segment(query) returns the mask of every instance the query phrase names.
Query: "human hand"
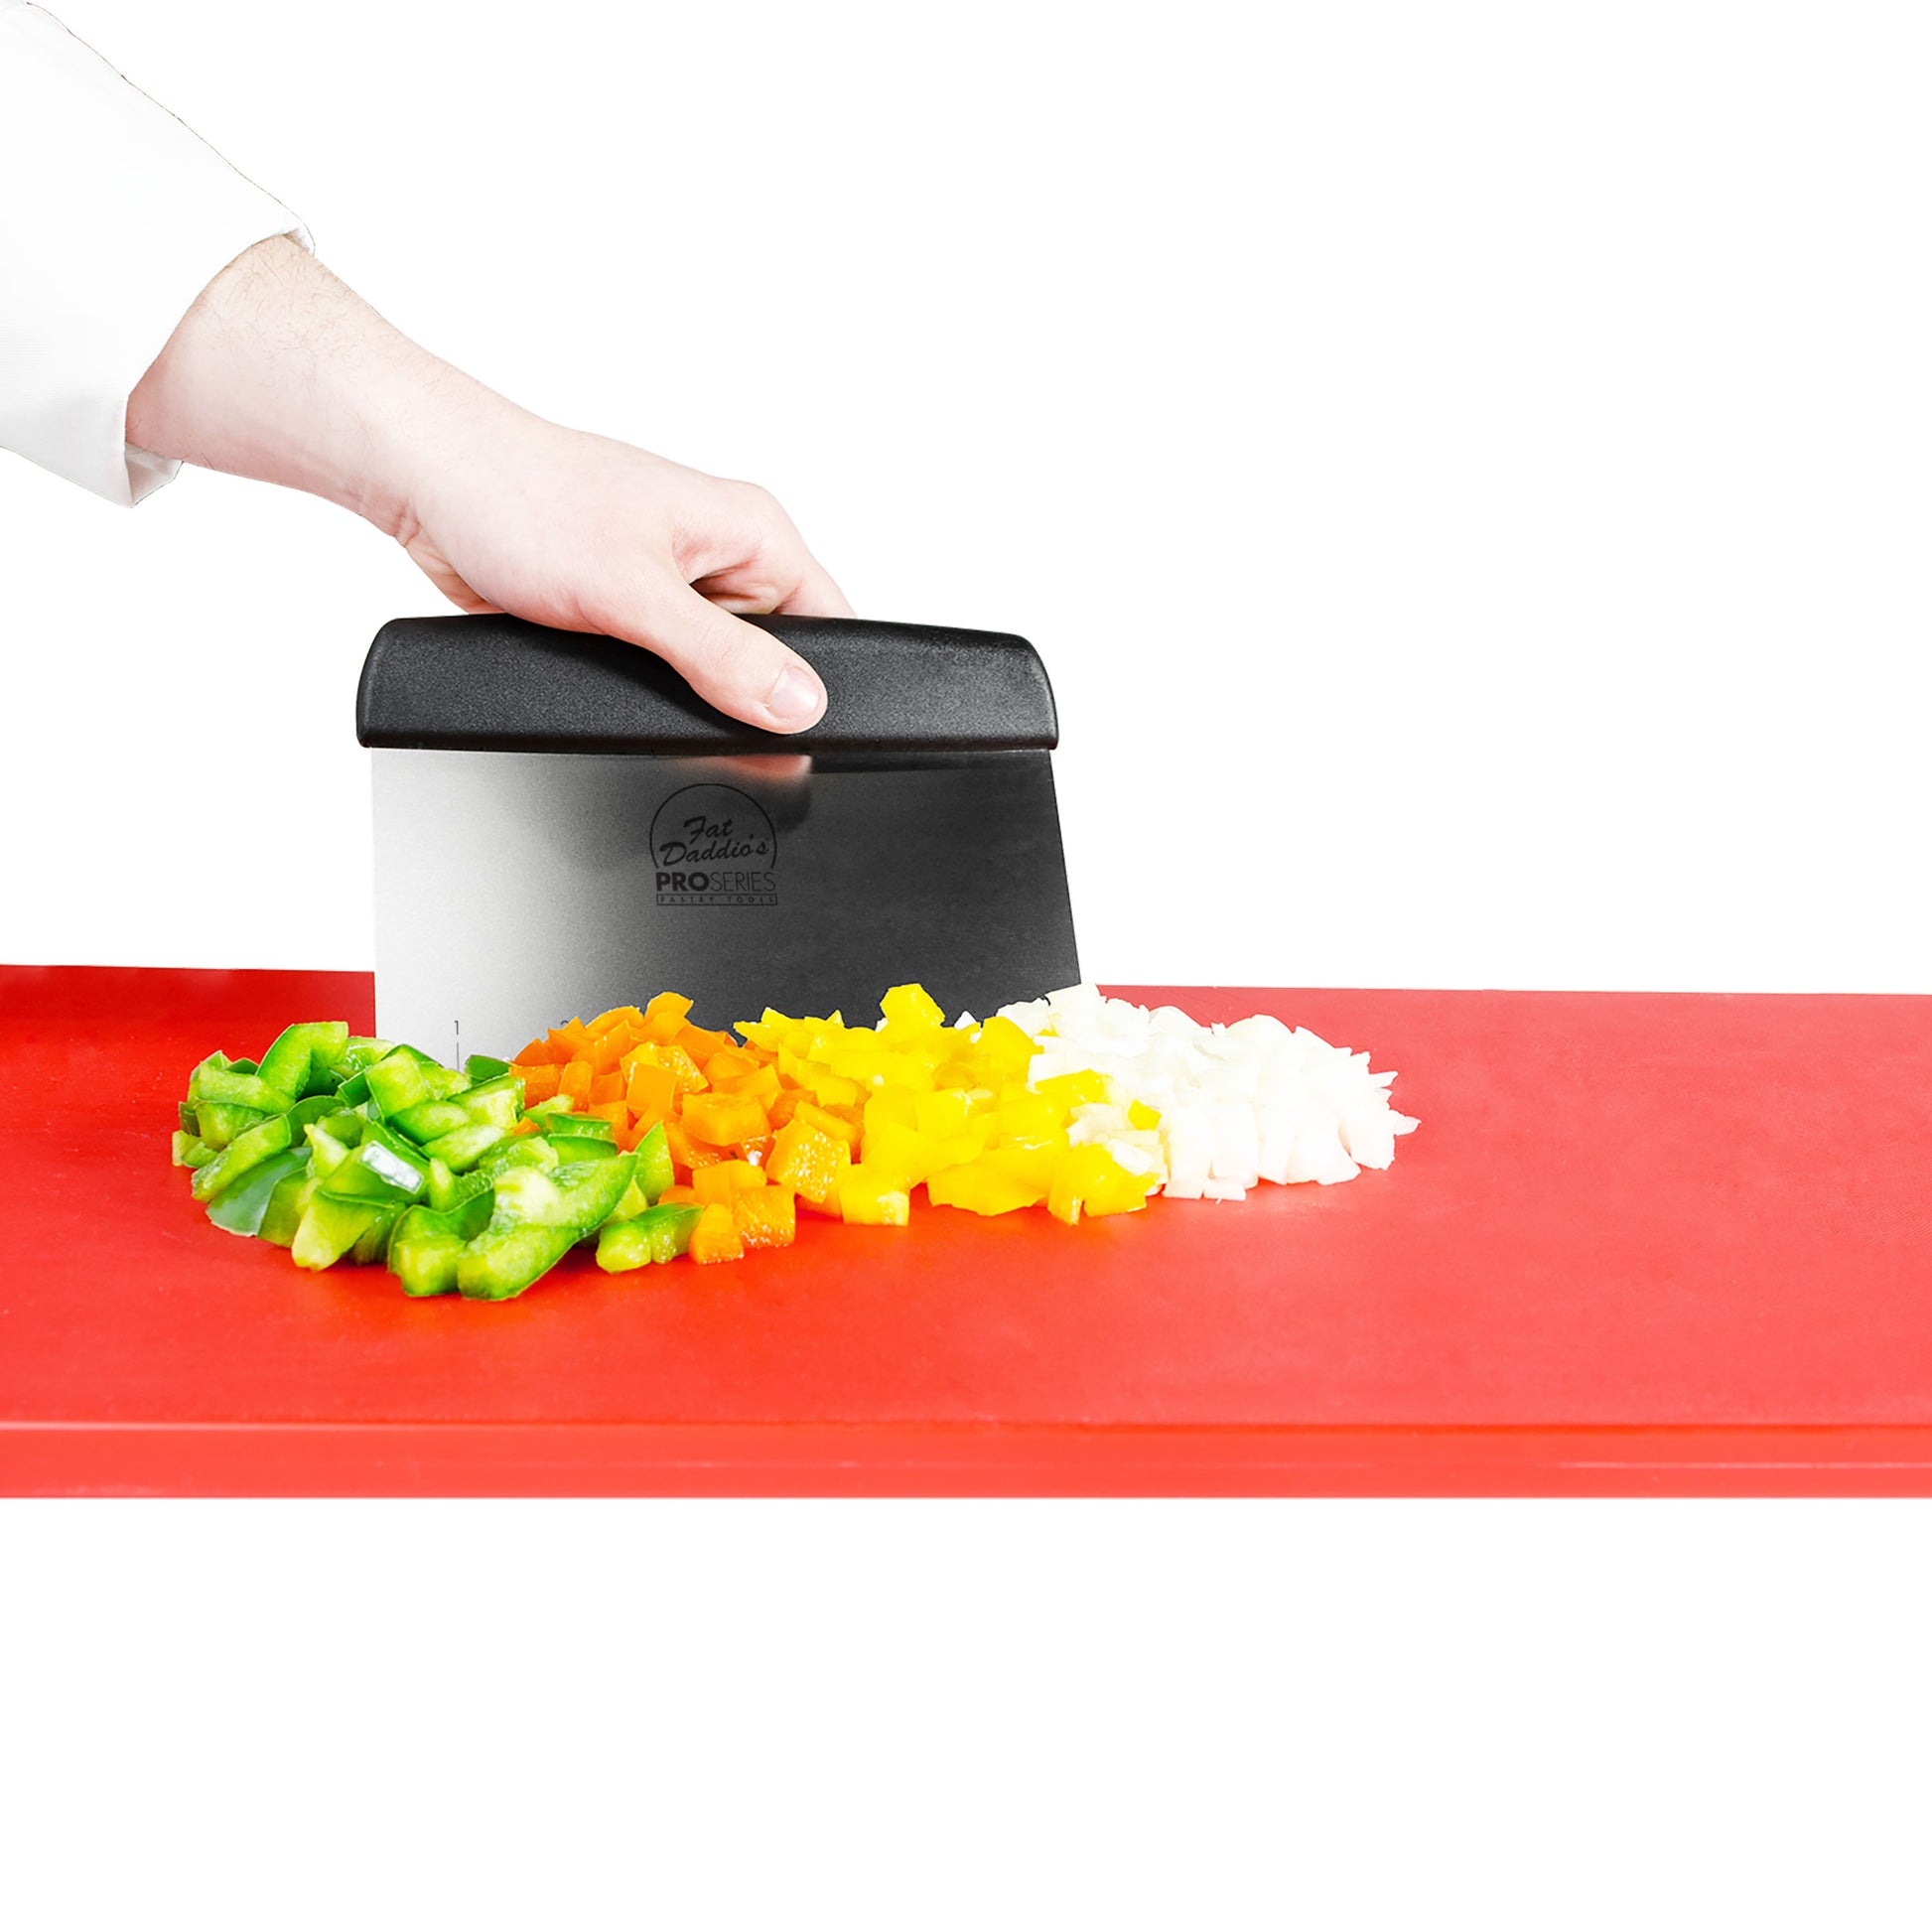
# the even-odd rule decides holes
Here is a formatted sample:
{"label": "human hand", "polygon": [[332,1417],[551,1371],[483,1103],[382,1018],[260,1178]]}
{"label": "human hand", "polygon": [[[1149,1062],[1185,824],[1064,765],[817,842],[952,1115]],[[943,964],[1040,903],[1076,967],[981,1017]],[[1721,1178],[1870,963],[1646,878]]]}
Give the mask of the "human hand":
{"label": "human hand", "polygon": [[518,408],[409,342],[294,242],[277,238],[247,251],[206,290],[129,400],[128,440],[156,454],[302,488],[352,508],[396,538],[443,593],[467,611],[498,610],[550,625],[617,635],[662,655],[716,708],[768,730],[800,731],[822,715],[826,697],[817,676],[798,654],[733,612],[850,617],[850,607],[768,491],[705,475],[619,442],[561,427]]}

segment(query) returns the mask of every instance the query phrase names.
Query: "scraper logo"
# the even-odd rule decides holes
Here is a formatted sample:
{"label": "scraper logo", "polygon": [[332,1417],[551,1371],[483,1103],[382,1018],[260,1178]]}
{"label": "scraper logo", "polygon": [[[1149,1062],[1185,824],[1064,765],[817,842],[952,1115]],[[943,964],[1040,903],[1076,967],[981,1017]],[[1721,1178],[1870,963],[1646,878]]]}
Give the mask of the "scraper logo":
{"label": "scraper logo", "polygon": [[768,815],[753,798],[735,788],[718,784],[699,784],[683,788],[664,801],[653,818],[650,843],[655,872],[657,905],[751,906],[775,904],[777,841]]}

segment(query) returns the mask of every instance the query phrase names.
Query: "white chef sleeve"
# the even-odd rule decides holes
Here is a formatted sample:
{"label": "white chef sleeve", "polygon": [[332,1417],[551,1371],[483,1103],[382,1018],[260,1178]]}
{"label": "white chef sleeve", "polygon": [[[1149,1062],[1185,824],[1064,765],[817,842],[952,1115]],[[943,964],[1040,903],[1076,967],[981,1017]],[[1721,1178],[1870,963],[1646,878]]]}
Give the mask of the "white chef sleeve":
{"label": "white chef sleeve", "polygon": [[127,399],[200,293],[229,262],[262,238],[285,233],[313,248],[297,216],[245,178],[38,6],[0,0],[0,445],[124,506],[171,479],[180,467],[126,443]]}

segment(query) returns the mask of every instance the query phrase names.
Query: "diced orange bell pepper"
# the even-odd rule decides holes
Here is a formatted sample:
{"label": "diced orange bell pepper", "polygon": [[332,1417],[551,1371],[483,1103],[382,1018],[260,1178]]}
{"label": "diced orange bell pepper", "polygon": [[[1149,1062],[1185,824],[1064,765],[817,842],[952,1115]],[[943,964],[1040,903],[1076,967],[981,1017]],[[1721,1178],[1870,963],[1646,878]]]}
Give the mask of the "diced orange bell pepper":
{"label": "diced orange bell pepper", "polygon": [[628,1108],[620,1100],[595,1104],[581,1111],[587,1116],[611,1121],[617,1137],[621,1138],[627,1129],[629,1122]]}
{"label": "diced orange bell pepper", "polygon": [[675,1169],[689,1174],[698,1169],[730,1159],[728,1151],[697,1140],[688,1131],[678,1119],[668,1116],[664,1121],[667,1144]]}
{"label": "diced orange bell pepper", "polygon": [[842,1218],[849,1224],[906,1226],[909,1218],[909,1192],[900,1176],[861,1164],[849,1166],[837,1180],[837,1197]]}
{"label": "diced orange bell pepper", "polygon": [[659,994],[649,1002],[636,1029],[642,1038],[659,1042],[670,1042],[684,1027],[692,1003],[689,999],[675,993],[665,992]]}
{"label": "diced orange bell pepper", "polygon": [[562,1027],[550,1029],[546,1036],[554,1059],[565,1061],[576,1056],[589,1041],[589,1033],[581,1019],[573,1019]]}
{"label": "diced orange bell pepper", "polygon": [[729,1160],[694,1169],[692,1184],[701,1201],[729,1201],[735,1193],[751,1188],[761,1188],[768,1184],[763,1171],[743,1161]]}
{"label": "diced orange bell pepper", "polygon": [[697,1028],[688,1024],[676,1035],[675,1043],[683,1048],[699,1066],[718,1053],[738,1043],[730,1033]]}
{"label": "diced orange bell pepper", "polygon": [[802,1121],[794,1120],[777,1134],[766,1169],[771,1178],[789,1187],[814,1206],[825,1206],[831,1199],[840,1176],[851,1164],[851,1149],[845,1141]]}
{"label": "diced orange bell pepper", "polygon": [[700,1064],[714,1090],[727,1082],[759,1073],[765,1063],[756,1054],[738,1046],[728,1046],[713,1054]]}
{"label": "diced orange bell pepper", "polygon": [[709,1083],[697,1064],[683,1048],[675,1044],[646,1040],[624,1056],[622,1064],[626,1076],[633,1074],[639,1065],[657,1065],[672,1074],[676,1090],[680,1093],[704,1091]]}
{"label": "diced orange bell pepper", "polygon": [[700,1197],[693,1186],[683,1183],[676,1183],[664,1191],[659,1197],[659,1204],[667,1203],[689,1205],[701,1205]]}
{"label": "diced orange bell pepper", "polygon": [[589,1104],[594,1075],[587,1061],[574,1060],[562,1068],[558,1091],[560,1095],[571,1099],[574,1109],[581,1110]]}
{"label": "diced orange bell pepper", "polygon": [[761,1167],[766,1165],[775,1143],[775,1135],[765,1134],[734,1144],[734,1152],[738,1158]]}
{"label": "diced orange bell pepper", "polygon": [[553,1062],[537,1064],[519,1062],[516,1067],[524,1082],[523,1105],[527,1108],[555,1096],[559,1089],[563,1068]]}
{"label": "diced orange bell pepper", "polygon": [[593,1036],[602,1037],[621,1026],[627,1025],[634,1027],[642,1025],[644,1016],[640,1010],[632,1005],[611,1009],[589,1024],[588,1031]]}
{"label": "diced orange bell pepper", "polygon": [[692,1260],[700,1264],[710,1264],[743,1259],[745,1252],[745,1245],[736,1227],[731,1206],[720,1201],[706,1206],[693,1230],[689,1250]]}
{"label": "diced orange bell pepper", "polygon": [[625,1089],[623,1076],[615,1070],[595,1074],[592,1084],[590,1098],[593,1107],[623,1101]]}
{"label": "diced orange bell pepper", "polygon": [[773,1132],[779,1131],[791,1122],[798,1106],[810,1102],[810,1095],[802,1089],[793,1086],[783,1088],[767,1105],[767,1113]]}
{"label": "diced orange bell pepper", "polygon": [[728,1146],[767,1132],[769,1125],[765,1110],[757,1099],[747,1096],[692,1094],[683,1099],[681,1118],[688,1131],[697,1138],[719,1146]]}
{"label": "diced orange bell pepper", "polygon": [[625,1100],[634,1112],[662,1118],[672,1111],[678,1095],[676,1076],[670,1069],[653,1061],[632,1059],[625,1088]]}
{"label": "diced orange bell pepper", "polygon": [[748,1249],[784,1247],[794,1244],[796,1228],[795,1198],[790,1188],[768,1185],[760,1188],[741,1189],[733,1195],[731,1204],[734,1221],[741,1239]]}
{"label": "diced orange bell pepper", "polygon": [[519,1067],[560,1064],[546,1035],[533,1039],[515,1056],[511,1063]]}

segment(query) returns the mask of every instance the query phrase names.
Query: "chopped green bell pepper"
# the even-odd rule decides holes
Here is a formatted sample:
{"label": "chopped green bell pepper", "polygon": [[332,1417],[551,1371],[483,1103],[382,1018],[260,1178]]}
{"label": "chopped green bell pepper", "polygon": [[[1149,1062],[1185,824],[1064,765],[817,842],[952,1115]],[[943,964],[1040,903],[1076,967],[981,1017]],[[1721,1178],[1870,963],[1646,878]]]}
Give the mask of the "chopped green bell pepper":
{"label": "chopped green bell pepper", "polygon": [[290,1148],[262,1160],[227,1185],[207,1205],[207,1216],[214,1225],[234,1234],[252,1236],[261,1231],[276,1189],[292,1179],[297,1188],[307,1176],[312,1159],[308,1147]]}
{"label": "chopped green bell pepper", "polygon": [[289,1148],[291,1137],[286,1116],[276,1115],[263,1120],[241,1133],[212,1161],[197,1170],[192,1184],[193,1198],[206,1203],[235,1181],[238,1177],[270,1157]]}
{"label": "chopped green bell pepper", "polygon": [[666,1263],[688,1252],[692,1233],[703,1211],[701,1206],[680,1203],[651,1206],[632,1218],[607,1222],[598,1235],[597,1266],[609,1272],[623,1272],[653,1263]]}

